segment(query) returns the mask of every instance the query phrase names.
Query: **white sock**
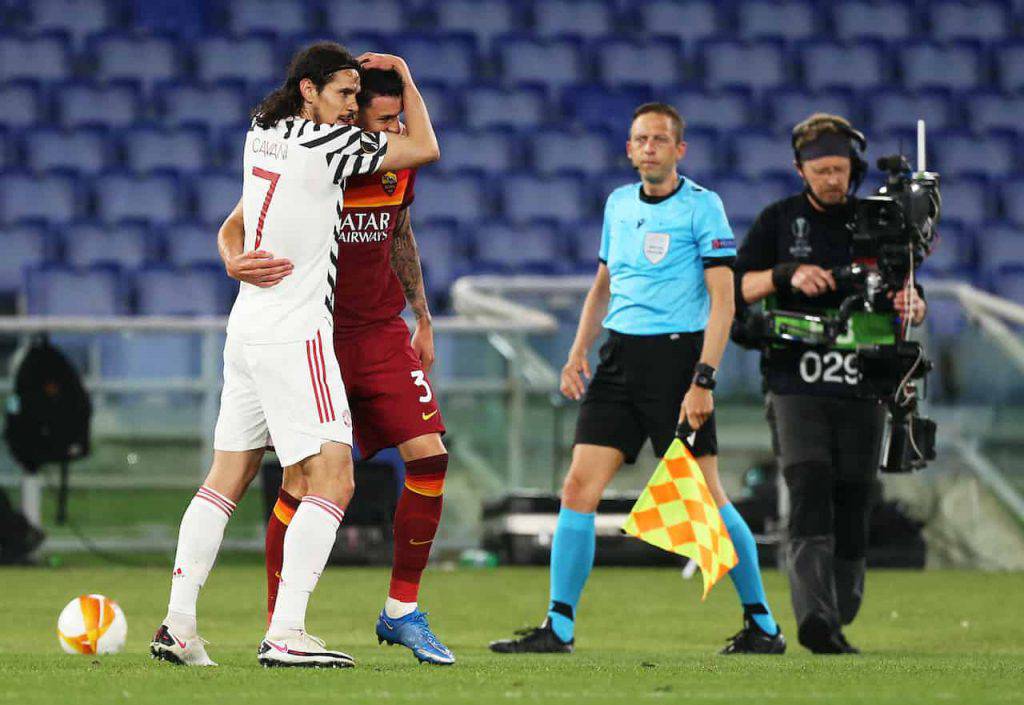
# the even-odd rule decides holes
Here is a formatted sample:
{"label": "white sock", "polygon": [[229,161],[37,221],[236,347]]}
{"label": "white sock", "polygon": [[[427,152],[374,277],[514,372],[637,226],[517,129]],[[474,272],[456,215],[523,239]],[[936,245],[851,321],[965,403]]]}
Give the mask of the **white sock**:
{"label": "white sock", "polygon": [[385,602],[384,611],[386,616],[393,619],[399,619],[415,611],[418,606],[418,602],[404,602],[388,597]]}
{"label": "white sock", "polygon": [[196,606],[199,592],[206,580],[218,554],[226,525],[236,505],[225,496],[205,486],[201,486],[187,508],[181,520],[167,615],[165,623],[174,630],[188,634],[194,633],[196,629]]}
{"label": "white sock", "polygon": [[305,615],[309,599],[327,562],[335,541],[337,530],[344,516],[344,511],[338,504],[317,495],[306,495],[302,500],[289,525],[285,536],[280,584],[272,620],[267,633],[272,637],[283,637],[292,631],[305,630]]}

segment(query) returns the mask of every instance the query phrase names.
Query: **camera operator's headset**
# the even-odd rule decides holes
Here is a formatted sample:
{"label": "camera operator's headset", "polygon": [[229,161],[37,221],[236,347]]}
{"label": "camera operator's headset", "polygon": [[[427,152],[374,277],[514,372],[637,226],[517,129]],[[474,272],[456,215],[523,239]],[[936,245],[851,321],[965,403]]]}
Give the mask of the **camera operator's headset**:
{"label": "camera operator's headset", "polygon": [[808,130],[819,125],[827,124],[839,132],[849,137],[851,141],[850,155],[851,165],[851,173],[849,195],[855,194],[868,172],[868,163],[862,156],[868,147],[865,135],[852,127],[850,123],[844,119],[837,116],[821,115],[814,115],[800,122],[793,128],[791,136],[791,145],[793,149],[796,163],[802,165],[797,143],[798,139]]}

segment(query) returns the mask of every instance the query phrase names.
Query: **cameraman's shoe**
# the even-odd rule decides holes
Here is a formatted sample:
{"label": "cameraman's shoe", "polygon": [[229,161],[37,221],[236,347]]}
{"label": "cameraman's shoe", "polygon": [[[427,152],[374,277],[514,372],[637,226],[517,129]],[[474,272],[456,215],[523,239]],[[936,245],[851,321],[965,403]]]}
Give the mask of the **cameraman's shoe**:
{"label": "cameraman's shoe", "polygon": [[849,644],[845,637],[839,629],[832,629],[821,617],[810,617],[801,624],[798,630],[798,639],[801,645],[816,654],[856,654],[860,653],[858,649]]}

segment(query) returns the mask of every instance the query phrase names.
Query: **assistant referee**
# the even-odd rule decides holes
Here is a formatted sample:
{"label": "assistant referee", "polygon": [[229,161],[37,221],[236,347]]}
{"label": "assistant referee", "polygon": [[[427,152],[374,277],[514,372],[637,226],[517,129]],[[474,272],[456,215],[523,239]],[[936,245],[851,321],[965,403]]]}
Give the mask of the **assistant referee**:
{"label": "assistant referee", "polygon": [[[767,605],[757,561],[756,544],[747,525],[727,497],[719,481],[713,395],[716,371],[726,345],[734,311],[732,263],[735,257],[735,241],[719,196],[677,173],[677,163],[685,157],[684,121],[672,106],[648,102],[635,111],[627,145],[628,155],[642,182],[616,188],[606,202],[597,275],[584,304],[574,344],[561,375],[561,392],[572,400],[582,399],[570,469],[564,483],[561,508],[552,547],[550,604],[543,624],[518,638],[490,643],[491,650],[499,653],[572,652],[576,607],[593,564],[595,548],[595,512],[603,491],[624,463],[634,463],[641,447],[649,437],[656,454],[662,457],[675,436],[677,425],[685,420],[694,430],[692,448],[741,560],[730,573],[744,609],[744,628],[731,638],[723,653],[784,653],[786,643]],[[609,337],[600,350],[600,363],[588,389],[583,378],[591,378],[587,353],[602,331],[602,318]]]}

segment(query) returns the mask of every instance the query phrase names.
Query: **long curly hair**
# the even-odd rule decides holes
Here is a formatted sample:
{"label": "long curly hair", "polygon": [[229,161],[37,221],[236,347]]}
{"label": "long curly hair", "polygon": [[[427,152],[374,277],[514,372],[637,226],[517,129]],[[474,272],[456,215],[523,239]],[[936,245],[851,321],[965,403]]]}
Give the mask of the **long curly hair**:
{"label": "long curly hair", "polygon": [[298,86],[304,77],[310,79],[320,93],[336,71],[350,69],[359,70],[359,64],[349,51],[343,46],[335,42],[323,41],[307,46],[296,53],[289,64],[287,77],[284,83],[265,97],[252,112],[252,116],[259,127],[267,129],[282,119],[298,115],[305,103]]}

